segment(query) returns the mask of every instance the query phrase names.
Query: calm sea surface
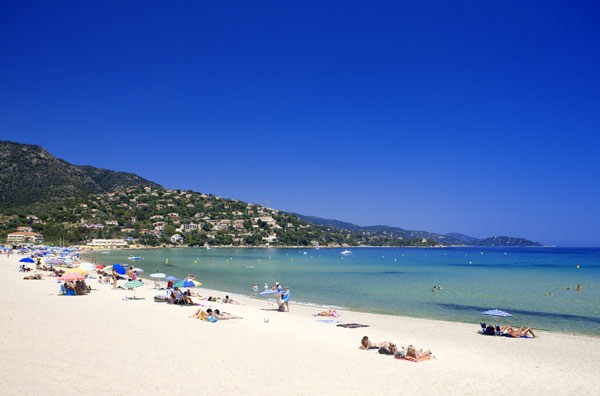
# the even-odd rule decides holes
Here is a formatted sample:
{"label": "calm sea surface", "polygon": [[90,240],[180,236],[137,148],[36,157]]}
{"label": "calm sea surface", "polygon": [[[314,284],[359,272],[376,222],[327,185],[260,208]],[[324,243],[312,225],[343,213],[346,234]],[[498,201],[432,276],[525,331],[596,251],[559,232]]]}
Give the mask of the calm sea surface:
{"label": "calm sea surface", "polygon": [[[145,270],[144,276],[157,271],[180,278],[191,272],[207,288],[253,296],[252,285],[257,282],[261,291],[265,281],[270,285],[277,281],[290,287],[293,302],[379,313],[475,323],[495,320],[480,313],[485,310],[496,308],[512,313],[514,317],[500,320],[515,325],[523,324],[546,330],[600,335],[600,249],[576,248],[444,248],[440,249],[392,248],[350,248],[352,255],[341,255],[342,249],[189,249],[128,250],[96,254],[97,261],[102,264],[133,263],[127,256],[140,256],[144,259],[134,263]],[[441,291],[432,291],[433,285],[441,285]],[[583,288],[580,292],[575,290],[578,284]]]}

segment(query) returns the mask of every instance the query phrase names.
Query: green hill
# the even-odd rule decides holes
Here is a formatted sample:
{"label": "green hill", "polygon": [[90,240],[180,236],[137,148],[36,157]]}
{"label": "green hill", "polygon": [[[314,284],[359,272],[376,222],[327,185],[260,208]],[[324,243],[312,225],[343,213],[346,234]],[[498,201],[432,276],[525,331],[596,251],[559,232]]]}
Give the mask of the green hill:
{"label": "green hill", "polygon": [[0,239],[20,226],[28,226],[44,235],[48,242],[84,243],[93,239],[126,238],[144,245],[284,246],[408,246],[467,245],[512,246],[531,246],[537,243],[518,238],[499,237],[480,240],[459,234],[445,235],[386,226],[361,227],[350,223],[287,213],[263,206],[191,191],[168,190],[157,184],[130,173],[113,171],[87,166],[77,166],[56,158],[40,146],[1,141],[0,149]]}
{"label": "green hill", "polygon": [[137,186],[143,186],[160,187],[156,184],[131,173],[110,171],[89,166],[78,166],[54,157],[43,148],[36,145],[23,144],[0,140],[0,207],[10,208],[28,205],[38,202],[59,201],[66,198],[84,197],[93,194],[112,191],[116,189]]}

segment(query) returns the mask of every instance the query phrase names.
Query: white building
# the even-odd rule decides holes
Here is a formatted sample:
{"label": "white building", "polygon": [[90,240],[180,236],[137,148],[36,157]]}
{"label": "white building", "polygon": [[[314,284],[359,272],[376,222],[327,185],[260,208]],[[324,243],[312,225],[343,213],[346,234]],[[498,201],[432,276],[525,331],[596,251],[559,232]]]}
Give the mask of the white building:
{"label": "white building", "polygon": [[34,244],[38,243],[42,243],[44,240],[43,235],[38,233],[32,232],[15,232],[7,234],[7,243],[16,243],[14,244],[30,243]]}
{"label": "white building", "polygon": [[123,239],[93,239],[92,241],[87,243],[87,245],[96,247],[117,248],[125,247],[129,244]]}

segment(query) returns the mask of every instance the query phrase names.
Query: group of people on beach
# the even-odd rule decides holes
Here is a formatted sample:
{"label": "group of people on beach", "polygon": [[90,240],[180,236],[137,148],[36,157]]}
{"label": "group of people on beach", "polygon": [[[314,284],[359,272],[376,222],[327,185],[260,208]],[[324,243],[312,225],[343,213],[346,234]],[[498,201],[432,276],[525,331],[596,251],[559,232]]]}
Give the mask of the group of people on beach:
{"label": "group of people on beach", "polygon": [[425,351],[422,349],[417,350],[412,344],[405,348],[403,347],[397,348],[396,344],[388,341],[380,342],[373,342],[365,335],[361,340],[359,349],[366,350],[371,350],[376,349],[380,354],[387,355],[391,355],[399,359],[404,359],[417,361],[428,360],[434,356],[430,350]]}

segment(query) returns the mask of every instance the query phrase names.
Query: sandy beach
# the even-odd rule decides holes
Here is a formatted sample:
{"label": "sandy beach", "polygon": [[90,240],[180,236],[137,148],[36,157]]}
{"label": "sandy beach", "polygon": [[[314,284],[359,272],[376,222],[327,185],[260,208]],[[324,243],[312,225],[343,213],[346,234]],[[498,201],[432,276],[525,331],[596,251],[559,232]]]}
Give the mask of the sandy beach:
{"label": "sandy beach", "polygon": [[[147,285],[135,290],[140,300],[127,300],[134,293],[88,280],[93,292],[84,296],[60,296],[56,278],[46,277],[42,280],[23,280],[24,273],[18,273],[18,256],[0,257],[0,282],[3,291],[0,306],[2,337],[0,343],[0,387],[3,395],[147,395],[162,394],[261,395],[281,392],[290,395],[342,394],[347,395],[502,395],[506,394],[529,395],[597,395],[600,389],[600,338],[538,331],[536,340],[480,336],[478,323],[466,324],[343,311],[338,321],[366,324],[367,328],[349,329],[318,321],[316,308],[292,305],[288,313],[277,312],[273,302],[233,295],[242,305],[211,303],[212,307],[244,318],[211,323],[189,318],[199,307],[172,305],[154,302],[154,282],[145,278]],[[360,340],[365,334],[375,341],[392,341],[403,347],[409,344],[433,351],[436,359],[415,363],[359,349]],[[205,297],[212,295],[224,297],[226,293],[198,287],[195,291]]]}

